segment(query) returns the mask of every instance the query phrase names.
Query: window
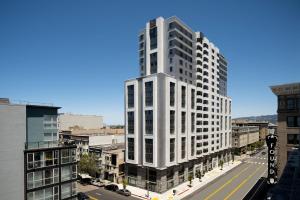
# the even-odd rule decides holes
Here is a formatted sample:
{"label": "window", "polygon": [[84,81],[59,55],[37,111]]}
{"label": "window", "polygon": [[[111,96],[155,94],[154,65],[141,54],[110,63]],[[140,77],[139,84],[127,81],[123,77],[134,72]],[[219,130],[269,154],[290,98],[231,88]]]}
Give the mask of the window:
{"label": "window", "polygon": [[195,107],[195,91],[193,88],[191,91],[191,108],[194,109]]}
{"label": "window", "polygon": [[146,134],[153,134],[153,111],[151,110],[146,110],[145,113],[145,130]]}
{"label": "window", "polygon": [[149,33],[150,31],[150,48],[151,50],[157,48],[157,28],[155,24],[150,30]]}
{"label": "window", "polygon": [[175,83],[171,82],[170,83],[170,106],[174,106],[175,104]]}
{"label": "window", "polygon": [[186,116],[186,112],[182,112],[181,115],[181,132],[184,133],[185,133],[185,128]]}
{"label": "window", "polygon": [[134,160],[134,138],[128,138],[128,159],[130,160]]}
{"label": "window", "polygon": [[128,103],[127,101],[128,105],[128,108],[130,108],[134,107],[134,85],[131,85],[127,86],[127,96],[128,94],[127,98],[129,99],[127,99]]}
{"label": "window", "polygon": [[174,134],[175,130],[175,112],[176,111],[172,110],[170,112],[170,134]]}
{"label": "window", "polygon": [[185,158],[186,150],[185,151],[186,143],[186,138],[184,137],[182,138],[181,139],[181,158],[184,159]]}
{"label": "window", "polygon": [[154,53],[150,54],[150,73],[152,74],[157,73],[157,53]]}
{"label": "window", "polygon": [[170,140],[170,162],[173,162],[175,159],[175,139],[173,138],[171,139]]}
{"label": "window", "polygon": [[145,139],[145,147],[146,151],[145,149],[146,155],[145,154],[146,159],[145,157],[146,162],[151,163],[153,163],[153,140],[151,139]]}
{"label": "window", "polygon": [[151,80],[150,82],[146,82],[145,85],[145,99],[146,103],[145,101],[146,106],[153,106],[153,83]]}
{"label": "window", "polygon": [[130,134],[134,134],[134,112],[129,112],[127,113],[128,127],[128,133]]}
{"label": "window", "polygon": [[300,138],[300,134],[287,134],[287,144],[292,144],[296,145],[299,144]]}
{"label": "window", "polygon": [[184,108],[186,104],[185,97],[186,99],[186,87],[184,86],[182,86],[181,91],[181,99],[182,103],[181,101],[181,106]]}
{"label": "window", "polygon": [[191,113],[191,132],[193,133],[195,130],[195,113]]}
{"label": "window", "polygon": [[290,99],[292,98],[288,99],[287,100],[287,109],[291,110],[296,108],[295,99]]}
{"label": "window", "polygon": [[300,116],[288,116],[287,119],[287,127],[300,127]]}
{"label": "window", "polygon": [[191,139],[191,156],[194,156],[195,152],[195,136],[192,136]]}

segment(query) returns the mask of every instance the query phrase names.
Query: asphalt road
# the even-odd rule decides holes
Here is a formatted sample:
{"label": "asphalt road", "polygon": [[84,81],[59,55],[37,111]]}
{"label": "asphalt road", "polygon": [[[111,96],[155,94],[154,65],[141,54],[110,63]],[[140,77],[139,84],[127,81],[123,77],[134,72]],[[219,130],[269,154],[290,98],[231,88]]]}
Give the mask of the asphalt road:
{"label": "asphalt road", "polygon": [[243,199],[251,188],[253,187],[260,177],[264,176],[265,178],[267,171],[267,155],[262,155],[260,151],[258,154],[244,160],[243,163],[238,166],[224,175],[216,179],[212,182],[201,188],[185,198],[183,200],[239,200]]}
{"label": "asphalt road", "polygon": [[87,192],[86,193],[90,198],[92,200],[138,200],[138,199],[131,196],[129,197],[124,196],[119,194],[115,192],[109,191],[101,187],[101,188]]}

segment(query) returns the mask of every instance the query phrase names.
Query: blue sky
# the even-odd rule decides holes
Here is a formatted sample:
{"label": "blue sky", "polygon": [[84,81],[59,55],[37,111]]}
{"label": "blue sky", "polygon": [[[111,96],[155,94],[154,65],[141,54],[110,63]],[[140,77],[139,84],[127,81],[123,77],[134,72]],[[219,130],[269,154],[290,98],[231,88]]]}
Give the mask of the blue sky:
{"label": "blue sky", "polygon": [[221,50],[228,60],[229,65],[228,92],[233,101],[233,117],[276,113],[276,99],[269,89],[270,85],[300,81],[300,1],[292,0],[219,1],[215,0],[187,1],[178,0],[168,1],[99,1],[55,0],[17,1],[1,0],[0,5],[0,97],[8,97],[14,100],[25,100],[35,102],[49,102],[62,107],[61,112],[69,112],[83,114],[94,114],[103,115],[107,124],[123,124],[123,109],[124,103],[123,92],[124,80],[138,76],[138,69],[137,36],[140,29],[144,27],[147,21],[158,16],[168,17],[176,15],[196,31],[201,31]]}

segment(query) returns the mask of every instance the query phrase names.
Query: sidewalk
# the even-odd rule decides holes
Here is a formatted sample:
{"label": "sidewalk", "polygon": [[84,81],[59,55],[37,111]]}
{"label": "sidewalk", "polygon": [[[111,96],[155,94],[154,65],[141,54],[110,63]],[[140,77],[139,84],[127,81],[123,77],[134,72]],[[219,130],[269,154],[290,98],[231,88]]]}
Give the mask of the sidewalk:
{"label": "sidewalk", "polygon": [[[232,169],[242,163],[241,162],[236,160],[234,163],[230,162],[229,165],[226,163],[224,163],[223,170],[220,170],[220,168],[216,168],[211,171],[207,172],[202,178],[200,183],[198,178],[193,179],[192,183],[192,187],[188,187],[189,183],[188,181],[177,186],[161,194],[153,192],[150,191],[149,194],[151,198],[151,200],[179,200],[187,196],[215,179],[225,173]],[[147,190],[127,185],[126,189],[130,190],[132,194],[132,196],[142,199],[147,199],[146,194],[147,194]],[[175,196],[173,196],[173,192],[174,188],[177,191]],[[119,188],[123,188],[122,184],[119,184]]]}

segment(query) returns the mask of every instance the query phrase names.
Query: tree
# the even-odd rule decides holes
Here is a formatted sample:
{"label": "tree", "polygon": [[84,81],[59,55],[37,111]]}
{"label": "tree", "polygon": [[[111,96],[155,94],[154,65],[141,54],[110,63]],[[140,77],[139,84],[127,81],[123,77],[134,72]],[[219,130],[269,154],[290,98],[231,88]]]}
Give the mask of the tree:
{"label": "tree", "polygon": [[202,175],[200,170],[197,170],[196,173],[196,177],[200,179],[198,180],[201,181],[201,177]]}
{"label": "tree", "polygon": [[190,182],[189,186],[191,187],[192,186],[192,182],[193,176],[192,174],[189,174],[188,179],[189,183]]}
{"label": "tree", "polygon": [[221,160],[220,161],[221,170],[223,170],[223,166],[224,162],[225,161]]}
{"label": "tree", "polygon": [[96,174],[99,173],[100,173],[100,169],[97,167],[96,158],[94,154],[82,154],[78,166],[80,174],[81,173],[87,173],[91,176],[96,177]]}
{"label": "tree", "polygon": [[128,181],[127,181],[126,177],[124,177],[122,182],[123,186],[124,191],[125,190],[127,185],[128,185]]}

